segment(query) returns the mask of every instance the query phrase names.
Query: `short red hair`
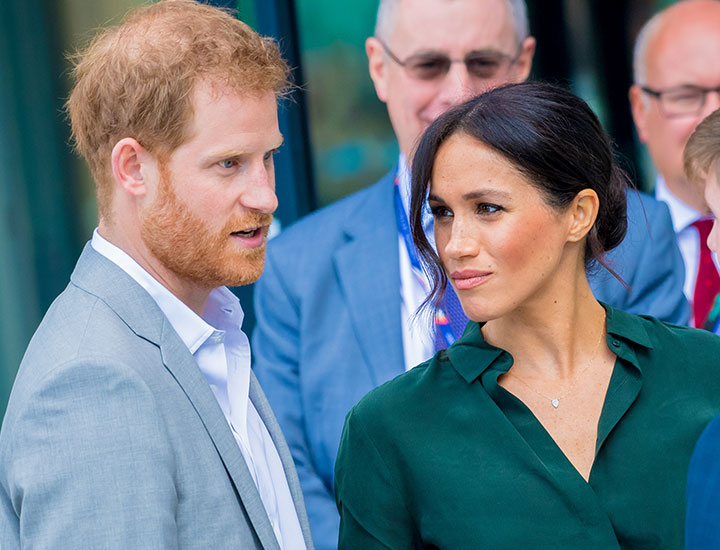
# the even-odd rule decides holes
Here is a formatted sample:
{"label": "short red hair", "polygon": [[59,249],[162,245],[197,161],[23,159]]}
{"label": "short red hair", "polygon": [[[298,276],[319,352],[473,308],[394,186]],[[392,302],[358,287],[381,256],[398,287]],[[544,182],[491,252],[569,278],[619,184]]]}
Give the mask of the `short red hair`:
{"label": "short red hair", "polygon": [[271,91],[280,96],[288,89],[288,68],[273,40],[259,35],[229,12],[191,0],[166,0],[131,11],[120,25],[104,30],[96,36],[85,50],[77,55],[74,70],[75,83],[67,103],[75,147],[86,160],[95,180],[99,215],[108,218],[111,210],[112,182],[110,160],[112,148],[121,138],[132,137],[158,158],[165,158],[188,138],[189,123],[193,118],[192,97],[195,84],[200,80],[210,80],[242,93],[260,94]]}

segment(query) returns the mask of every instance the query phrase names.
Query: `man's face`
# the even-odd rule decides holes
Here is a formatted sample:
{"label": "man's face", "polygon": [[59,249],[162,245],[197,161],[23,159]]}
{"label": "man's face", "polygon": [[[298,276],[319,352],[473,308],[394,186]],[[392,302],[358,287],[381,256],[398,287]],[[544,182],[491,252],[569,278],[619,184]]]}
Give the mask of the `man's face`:
{"label": "man's face", "polygon": [[704,189],[704,199],[709,209],[715,218],[712,229],[708,237],[707,243],[709,248],[720,255],[720,228],[719,224],[720,214],[720,185],[718,182],[717,171],[712,169],[705,180]]}
{"label": "man's face", "polygon": [[[676,5],[682,9],[669,12],[663,26],[649,43],[646,55],[646,81],[638,84],[660,91],[685,86],[697,86],[707,88],[720,88],[720,2],[692,2],[684,6]],[[702,205],[697,202],[697,194],[690,190],[684,175],[682,155],[687,140],[697,125],[708,115],[720,106],[720,98],[716,92],[706,94],[704,107],[698,112],[690,115],[669,117],[662,112],[659,100],[646,94],[637,86],[632,86],[630,94],[633,115],[641,142],[646,144],[658,173],[663,176],[669,188],[680,200],[700,210]]]}
{"label": "man's face", "polygon": [[273,152],[283,142],[278,127],[276,100],[274,93],[268,92],[259,96],[241,95],[227,89],[200,83],[194,93],[194,117],[191,127],[190,139],[175,150],[165,162],[159,162],[159,182],[149,204],[141,211],[141,235],[148,249],[165,268],[181,279],[204,288],[212,288],[223,285],[236,286],[253,283],[263,270],[267,231],[277,204],[274,188]]}
{"label": "man's face", "polygon": [[508,82],[518,82],[526,79],[530,71],[535,40],[528,37],[520,49],[516,43],[510,14],[504,0],[400,0],[396,8],[395,25],[389,37],[382,37],[393,54],[402,61],[419,54],[443,54],[454,60],[461,59],[473,52],[484,52],[504,55],[507,60],[516,59],[514,63],[506,62],[492,78],[477,77],[469,73],[463,63],[452,63],[448,72],[430,80],[415,79],[406,69],[390,58],[376,38],[369,38],[366,43],[370,71],[378,97],[387,104],[388,112],[401,150],[410,161],[412,149],[422,133],[437,117],[453,106],[492,87]]}

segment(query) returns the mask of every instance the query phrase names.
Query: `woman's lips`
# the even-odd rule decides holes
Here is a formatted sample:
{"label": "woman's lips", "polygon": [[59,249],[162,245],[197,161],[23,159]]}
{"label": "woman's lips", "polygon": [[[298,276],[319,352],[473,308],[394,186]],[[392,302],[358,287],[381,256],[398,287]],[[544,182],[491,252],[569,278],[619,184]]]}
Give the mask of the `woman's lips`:
{"label": "woman's lips", "polygon": [[455,271],[450,274],[450,278],[453,280],[455,287],[459,290],[467,290],[478,286],[486,282],[492,276],[492,272],[487,271],[469,270],[464,270],[460,271]]}

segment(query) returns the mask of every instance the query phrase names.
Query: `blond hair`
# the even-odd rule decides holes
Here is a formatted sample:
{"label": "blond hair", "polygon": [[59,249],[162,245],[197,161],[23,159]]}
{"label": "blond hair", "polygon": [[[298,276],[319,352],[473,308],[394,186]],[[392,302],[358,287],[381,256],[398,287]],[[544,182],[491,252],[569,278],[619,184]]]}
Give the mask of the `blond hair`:
{"label": "blond hair", "polygon": [[226,11],[191,0],[166,0],[130,11],[122,23],[99,33],[85,50],[76,55],[73,72],[75,83],[66,105],[76,150],[85,158],[95,180],[99,215],[103,218],[110,215],[112,191],[111,150],[121,138],[132,137],[158,158],[165,158],[188,138],[189,124],[193,117],[192,94],[195,85],[200,79],[227,86],[240,93],[260,94],[264,92],[284,93],[288,88],[288,68],[273,40],[261,36]]}
{"label": "blond hair", "polygon": [[713,112],[698,125],[689,139],[684,150],[683,157],[684,169],[689,182],[694,185],[702,188],[706,177],[713,170],[720,176],[720,109]]}

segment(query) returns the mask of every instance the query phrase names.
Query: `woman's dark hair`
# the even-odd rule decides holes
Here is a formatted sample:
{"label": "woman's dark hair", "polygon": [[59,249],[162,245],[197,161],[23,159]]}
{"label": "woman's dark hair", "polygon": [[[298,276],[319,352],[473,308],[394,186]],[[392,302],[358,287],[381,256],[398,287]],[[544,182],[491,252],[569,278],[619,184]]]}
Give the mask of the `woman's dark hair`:
{"label": "woman's dark hair", "polygon": [[411,227],[413,238],[430,277],[433,288],[425,303],[436,307],[441,303],[447,284],[447,278],[438,256],[426,237],[422,222],[436,155],[441,145],[453,134],[466,134],[498,152],[520,171],[542,194],[549,205],[560,210],[567,208],[582,189],[593,189],[599,197],[599,215],[586,239],[585,256],[586,268],[596,261],[618,277],[603,259],[604,254],[618,245],[624,238],[627,229],[626,206],[627,177],[614,161],[611,141],[593,112],[584,101],[562,87],[541,82],[526,82],[498,87],[449,110],[432,123],[423,135],[417,147],[412,165]]}

